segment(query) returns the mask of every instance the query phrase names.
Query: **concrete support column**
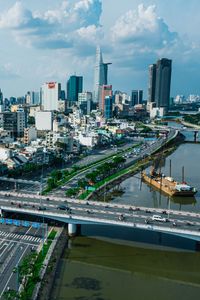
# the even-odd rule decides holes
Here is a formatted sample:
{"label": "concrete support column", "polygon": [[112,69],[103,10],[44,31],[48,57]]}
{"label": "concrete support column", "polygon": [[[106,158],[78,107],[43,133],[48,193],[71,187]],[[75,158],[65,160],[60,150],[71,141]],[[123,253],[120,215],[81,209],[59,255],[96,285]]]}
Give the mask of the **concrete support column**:
{"label": "concrete support column", "polygon": [[194,142],[197,142],[198,132],[199,131],[194,131]]}
{"label": "concrete support column", "polygon": [[68,227],[68,235],[72,237],[73,236],[75,236],[77,232],[77,225],[75,224],[70,224],[69,222]]}

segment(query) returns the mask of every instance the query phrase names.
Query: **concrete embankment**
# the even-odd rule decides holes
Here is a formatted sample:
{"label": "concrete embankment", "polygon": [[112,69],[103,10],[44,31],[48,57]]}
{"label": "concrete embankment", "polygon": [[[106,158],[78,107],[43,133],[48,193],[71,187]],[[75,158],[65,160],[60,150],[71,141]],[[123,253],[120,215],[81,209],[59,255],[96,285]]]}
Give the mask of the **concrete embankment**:
{"label": "concrete embankment", "polygon": [[46,266],[45,273],[44,273],[42,278],[41,279],[41,283],[37,292],[37,296],[33,299],[38,300],[52,300],[51,296],[51,292],[53,288],[53,283],[57,274],[57,271],[58,265],[65,249],[66,249],[68,241],[67,228],[68,227],[64,227],[60,229],[60,233],[57,239],[53,242],[55,243],[50,254],[49,253],[49,258],[48,262],[44,263]]}

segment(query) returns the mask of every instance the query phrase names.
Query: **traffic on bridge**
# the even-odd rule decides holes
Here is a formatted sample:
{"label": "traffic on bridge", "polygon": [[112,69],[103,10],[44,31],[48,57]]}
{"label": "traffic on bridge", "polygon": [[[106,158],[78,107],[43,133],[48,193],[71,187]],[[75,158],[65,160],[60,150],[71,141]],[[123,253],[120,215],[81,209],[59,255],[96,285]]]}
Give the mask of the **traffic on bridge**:
{"label": "traffic on bridge", "polygon": [[2,212],[20,213],[28,215],[33,215],[56,220],[72,224],[88,224],[115,225],[166,232],[174,234],[178,234],[200,240],[200,214],[189,212],[177,211],[168,209],[168,210],[153,208],[129,206],[127,205],[88,201],[79,200],[67,198],[66,199],[50,196],[49,197],[37,195],[14,193],[8,193],[0,191],[0,203]]}

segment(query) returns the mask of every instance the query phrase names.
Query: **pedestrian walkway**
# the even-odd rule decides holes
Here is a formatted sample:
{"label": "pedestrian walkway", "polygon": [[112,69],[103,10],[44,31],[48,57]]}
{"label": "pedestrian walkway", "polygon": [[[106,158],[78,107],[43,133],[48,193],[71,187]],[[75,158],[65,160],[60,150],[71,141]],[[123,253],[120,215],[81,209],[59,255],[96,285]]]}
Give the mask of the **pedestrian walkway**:
{"label": "pedestrian walkway", "polygon": [[7,232],[3,231],[0,231],[0,239],[9,240],[23,240],[24,242],[33,243],[33,242],[36,243],[40,243],[42,242],[42,238],[36,237],[29,235],[23,235],[12,233]]}

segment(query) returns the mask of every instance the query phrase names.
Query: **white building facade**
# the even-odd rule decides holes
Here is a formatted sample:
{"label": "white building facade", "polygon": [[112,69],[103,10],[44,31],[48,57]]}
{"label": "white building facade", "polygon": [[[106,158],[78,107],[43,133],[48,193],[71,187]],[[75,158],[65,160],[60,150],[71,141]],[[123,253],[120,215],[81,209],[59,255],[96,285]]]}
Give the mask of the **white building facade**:
{"label": "white building facade", "polygon": [[35,125],[37,130],[44,130],[51,131],[53,128],[53,112],[51,111],[45,111],[41,112],[36,112],[35,117]]}
{"label": "white building facade", "polygon": [[61,91],[61,84],[56,82],[47,82],[42,85],[41,92],[41,102],[42,108],[45,112],[45,110],[52,111],[58,111],[59,109],[59,102]]}

